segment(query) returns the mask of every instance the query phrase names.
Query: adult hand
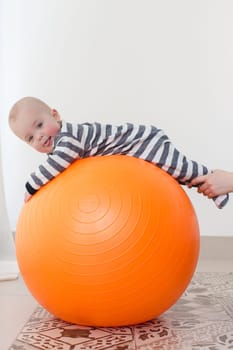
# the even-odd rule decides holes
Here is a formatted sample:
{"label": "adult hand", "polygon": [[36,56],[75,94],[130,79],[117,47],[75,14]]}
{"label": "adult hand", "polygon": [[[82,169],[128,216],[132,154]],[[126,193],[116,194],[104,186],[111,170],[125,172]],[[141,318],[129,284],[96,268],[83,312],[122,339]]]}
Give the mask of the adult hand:
{"label": "adult hand", "polygon": [[191,186],[198,186],[198,192],[201,193],[209,198],[212,198],[216,196],[226,194],[230,192],[233,192],[233,172],[226,171],[222,170],[215,170],[215,171],[211,173],[206,175],[200,176],[192,180],[190,183]]}

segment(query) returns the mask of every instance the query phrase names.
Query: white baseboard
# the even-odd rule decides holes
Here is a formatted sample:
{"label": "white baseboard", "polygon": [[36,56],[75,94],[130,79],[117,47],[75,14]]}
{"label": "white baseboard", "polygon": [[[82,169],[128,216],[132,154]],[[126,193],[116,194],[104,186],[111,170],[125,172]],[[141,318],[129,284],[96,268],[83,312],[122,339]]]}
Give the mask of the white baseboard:
{"label": "white baseboard", "polygon": [[200,241],[200,259],[209,260],[214,260],[212,259],[221,260],[233,260],[233,237],[221,237],[201,236]]}
{"label": "white baseboard", "polygon": [[4,260],[5,261],[0,261],[0,281],[11,280],[17,279],[19,274],[19,269],[16,261]]}

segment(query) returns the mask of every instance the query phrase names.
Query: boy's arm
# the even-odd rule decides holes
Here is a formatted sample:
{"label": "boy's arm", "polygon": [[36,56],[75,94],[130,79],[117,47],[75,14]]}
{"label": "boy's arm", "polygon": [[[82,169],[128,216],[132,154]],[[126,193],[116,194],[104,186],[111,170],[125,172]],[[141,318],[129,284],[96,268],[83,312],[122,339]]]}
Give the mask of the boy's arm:
{"label": "boy's arm", "polygon": [[31,174],[25,186],[28,195],[25,194],[25,201],[29,200],[31,196],[35,193],[44,185],[62,172],[71,164],[77,159],[81,157],[83,153],[83,149],[80,147],[80,143],[74,138],[68,136],[64,136],[59,142],[56,147],[53,153],[48,155],[47,159],[44,163],[40,165],[36,171]]}

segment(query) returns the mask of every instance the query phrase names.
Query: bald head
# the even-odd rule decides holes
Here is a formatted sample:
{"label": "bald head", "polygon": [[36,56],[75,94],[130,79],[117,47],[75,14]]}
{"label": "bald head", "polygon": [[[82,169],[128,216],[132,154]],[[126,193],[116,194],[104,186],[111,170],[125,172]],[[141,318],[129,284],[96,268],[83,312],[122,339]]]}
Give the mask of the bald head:
{"label": "bald head", "polygon": [[9,115],[9,123],[11,127],[11,122],[15,121],[16,120],[18,115],[21,114],[25,113],[25,115],[29,113],[33,115],[36,113],[39,114],[45,112],[50,112],[51,108],[45,103],[41,100],[37,98],[33,97],[24,97],[16,102],[11,109]]}

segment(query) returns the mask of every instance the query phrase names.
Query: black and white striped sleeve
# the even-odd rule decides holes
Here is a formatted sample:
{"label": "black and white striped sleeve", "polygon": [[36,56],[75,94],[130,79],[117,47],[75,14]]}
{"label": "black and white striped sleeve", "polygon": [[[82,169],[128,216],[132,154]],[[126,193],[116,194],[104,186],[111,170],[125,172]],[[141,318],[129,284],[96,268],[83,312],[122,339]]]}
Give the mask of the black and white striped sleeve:
{"label": "black and white striped sleeve", "polygon": [[36,171],[32,173],[28,181],[25,186],[28,193],[32,194],[32,195],[36,192],[44,185],[66,169],[69,165],[73,163],[76,159],[81,158],[83,153],[83,148],[79,145],[81,145],[79,141],[74,138],[67,136],[63,136],[57,145],[53,153],[49,155],[45,163],[40,165]]}

